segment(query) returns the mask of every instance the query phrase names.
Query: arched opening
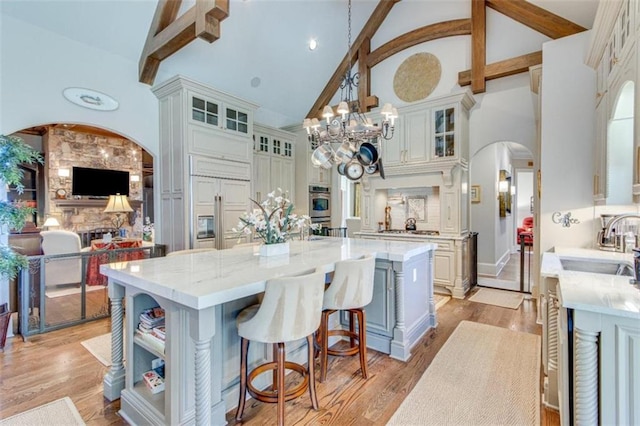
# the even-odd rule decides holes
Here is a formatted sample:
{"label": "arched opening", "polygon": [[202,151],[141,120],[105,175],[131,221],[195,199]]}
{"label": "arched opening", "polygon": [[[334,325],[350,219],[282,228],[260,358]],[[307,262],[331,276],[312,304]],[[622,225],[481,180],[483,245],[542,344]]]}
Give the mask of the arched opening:
{"label": "arched opening", "polygon": [[[471,192],[470,203],[470,230],[478,233],[478,285],[509,290],[521,291],[521,251],[518,234],[524,222],[532,221],[533,214],[532,198],[534,193],[533,156],[529,149],[519,143],[502,141],[488,144],[474,154],[470,161],[469,171]],[[530,292],[534,284],[529,278],[528,268],[532,254],[532,239],[525,240],[525,249],[522,253],[525,260],[525,279],[522,291]]]}
{"label": "arched opening", "polygon": [[[58,220],[60,228],[80,232],[113,226],[111,215],[103,212],[104,207],[83,202],[88,199],[102,196],[112,188],[115,192],[126,192],[134,212],[129,214],[124,226],[128,235],[141,237],[144,218],[148,216],[153,223],[153,172],[154,166],[151,154],[134,141],[108,130],[88,125],[67,123],[54,123],[31,127],[14,133],[35,149],[43,154],[44,164],[28,172],[28,183],[30,190],[22,194],[9,192],[8,200],[21,200],[36,208],[37,213],[28,227],[41,227],[49,216]],[[73,193],[80,187],[74,184],[74,167],[95,170],[107,170],[121,172],[121,181],[118,187],[115,182],[103,181],[85,182],[83,194]],[[90,193],[93,186],[96,194]]]}
{"label": "arched opening", "polygon": [[634,157],[633,153],[634,115],[634,82],[628,80],[620,89],[607,130],[607,205],[621,205],[632,204],[633,165]]}

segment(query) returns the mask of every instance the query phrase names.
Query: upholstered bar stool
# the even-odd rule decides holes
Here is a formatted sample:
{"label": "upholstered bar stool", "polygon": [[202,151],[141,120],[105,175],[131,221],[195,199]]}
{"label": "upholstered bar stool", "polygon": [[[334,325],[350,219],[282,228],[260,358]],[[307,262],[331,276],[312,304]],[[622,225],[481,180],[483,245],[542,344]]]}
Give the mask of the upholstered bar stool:
{"label": "upholstered bar stool", "polygon": [[[313,337],[319,326],[322,308],[325,273],[315,272],[310,274],[292,277],[275,278],[267,281],[263,300],[261,304],[249,307],[240,312],[237,318],[238,333],[241,338],[241,358],[239,402],[235,420],[241,421],[247,392],[258,401],[278,404],[277,425],[284,425],[285,402],[301,396],[308,388],[312,405],[315,410],[319,409],[315,388]],[[273,345],[274,360],[261,365],[247,372],[247,359],[250,340]],[[285,360],[285,343],[297,340],[306,337],[308,346],[308,367]],[[274,374],[271,389],[259,390],[252,384],[253,380],[261,374],[270,371]],[[285,370],[294,370],[303,376],[302,382],[293,388],[285,389]]]}
{"label": "upholstered bar stool", "polygon": [[[322,317],[319,333],[320,357],[320,383],[326,379],[327,371],[328,355],[339,356],[351,356],[359,352],[362,375],[367,380],[366,323],[365,306],[371,302],[373,297],[375,258],[370,255],[360,259],[340,261],[336,263],[334,276],[329,286],[324,293]],[[329,330],[329,317],[333,312],[349,311],[349,330]],[[348,348],[340,349],[330,349],[328,345],[330,336],[342,336],[349,337],[350,344]],[[355,329],[355,321],[357,317],[358,332]]]}

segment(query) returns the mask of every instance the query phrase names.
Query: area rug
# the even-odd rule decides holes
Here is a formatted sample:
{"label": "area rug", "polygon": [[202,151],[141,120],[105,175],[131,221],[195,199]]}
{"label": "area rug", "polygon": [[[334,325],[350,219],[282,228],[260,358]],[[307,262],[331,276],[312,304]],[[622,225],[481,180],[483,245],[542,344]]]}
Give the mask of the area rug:
{"label": "area rug", "polygon": [[450,296],[435,294],[434,293],[435,308],[436,310],[445,305],[451,298]]}
{"label": "area rug", "polygon": [[[77,294],[81,294],[81,287],[55,287],[46,288],[45,291],[46,297],[51,298],[55,298],[60,297]],[[86,286],[86,292],[89,292],[106,289],[106,286],[99,285],[95,286]]]}
{"label": "area rug", "polygon": [[540,398],[539,385],[540,363],[540,336],[467,321],[462,321],[437,354],[426,371],[387,424],[396,425],[540,425]]}
{"label": "area rug", "polygon": [[[112,365],[111,354],[111,333],[107,333],[81,342],[82,345],[96,358],[104,365],[108,367]],[[124,351],[123,353],[123,360],[124,358]],[[124,343],[122,347],[125,347]]]}
{"label": "area rug", "polygon": [[489,287],[501,289],[505,290],[509,290],[520,291],[520,282],[513,280],[504,280],[486,277],[478,277],[478,285],[484,287]]}
{"label": "area rug", "polygon": [[518,309],[524,298],[524,295],[520,293],[500,290],[482,288],[467,300],[474,302],[493,305],[513,309]]}
{"label": "area rug", "polygon": [[0,425],[5,426],[34,426],[41,425],[45,426],[56,425],[64,426],[77,425],[86,425],[73,403],[69,397],[65,397],[15,415],[0,421]]}

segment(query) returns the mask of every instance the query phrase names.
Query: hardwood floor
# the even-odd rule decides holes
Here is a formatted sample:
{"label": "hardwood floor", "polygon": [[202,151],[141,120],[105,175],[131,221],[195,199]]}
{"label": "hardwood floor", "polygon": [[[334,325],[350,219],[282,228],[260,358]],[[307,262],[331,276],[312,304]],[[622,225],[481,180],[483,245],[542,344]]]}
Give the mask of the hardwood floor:
{"label": "hardwood floor", "polygon": [[[518,310],[514,310],[460,300],[453,299],[438,310],[438,327],[413,348],[411,358],[406,364],[374,351],[369,351],[369,380],[363,380],[360,374],[358,357],[343,358],[331,357],[327,381],[316,386],[321,409],[317,412],[311,409],[308,394],[286,404],[287,424],[384,425],[418,381],[448,337],[463,319],[531,333],[540,334],[542,328],[535,323],[536,313],[534,301],[525,300]],[[102,395],[102,379],[107,370],[79,342],[109,331],[109,320],[105,319],[32,337],[26,343],[19,337],[8,339],[4,354],[0,353],[0,418],[4,418],[65,396],[70,396],[87,425],[118,425],[126,423],[118,416],[119,400],[109,404]],[[276,417],[276,404],[265,404],[249,400],[245,410],[244,423],[250,425],[272,425]],[[560,425],[557,412],[541,408],[542,425]],[[234,410],[226,415],[230,425],[236,424]],[[460,383],[460,397],[464,398],[464,384]]]}

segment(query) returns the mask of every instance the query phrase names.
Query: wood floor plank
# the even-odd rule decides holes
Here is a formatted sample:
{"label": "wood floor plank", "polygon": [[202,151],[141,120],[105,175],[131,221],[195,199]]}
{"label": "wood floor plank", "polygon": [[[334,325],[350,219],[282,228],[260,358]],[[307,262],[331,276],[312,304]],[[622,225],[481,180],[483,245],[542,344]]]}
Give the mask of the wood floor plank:
{"label": "wood floor plank", "polygon": [[[438,328],[418,342],[412,349],[412,356],[408,362],[404,363],[372,350],[368,351],[369,369],[369,380],[362,379],[357,357],[330,357],[327,382],[317,385],[318,398],[321,408],[318,412],[312,410],[308,394],[286,405],[287,423],[303,425],[329,424],[338,425],[385,425],[431,363],[437,353],[461,321],[468,320],[536,334],[541,334],[541,327],[536,322],[535,301],[525,300],[519,309],[515,310],[461,300],[452,299],[438,310]],[[32,337],[26,343],[19,337],[9,338],[4,353],[0,355],[0,419],[66,396],[72,399],[86,423],[92,425],[120,425],[127,424],[117,415],[120,405],[119,400],[110,403],[102,396],[102,378],[108,370],[81,345],[80,341],[109,332],[109,320],[105,319]],[[245,410],[245,420],[242,425],[272,425],[276,417],[276,404],[265,404],[250,400]],[[542,425],[559,426],[558,413],[541,407]],[[234,409],[226,415],[229,425],[236,425]]]}

